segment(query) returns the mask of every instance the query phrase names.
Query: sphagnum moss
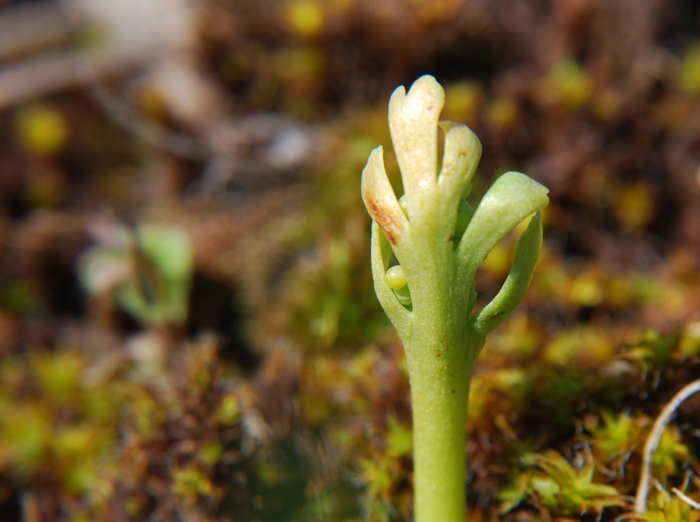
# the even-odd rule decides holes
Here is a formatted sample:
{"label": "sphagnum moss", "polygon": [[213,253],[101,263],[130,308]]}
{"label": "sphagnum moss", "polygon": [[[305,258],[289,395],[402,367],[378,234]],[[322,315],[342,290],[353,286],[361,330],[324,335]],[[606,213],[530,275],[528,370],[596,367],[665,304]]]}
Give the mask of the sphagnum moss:
{"label": "sphagnum moss", "polygon": [[[474,363],[485,342],[486,335],[499,325],[520,303],[530,282],[541,247],[542,227],[539,211],[548,204],[547,189],[522,173],[509,172],[500,177],[488,191],[474,212],[466,201],[481,152],[480,141],[466,125],[447,121],[439,122],[439,115],[444,104],[444,91],[432,76],[423,76],[414,83],[407,94],[403,86],[395,90],[389,104],[389,125],[406,194],[398,201],[386,175],[381,145],[372,151],[362,175],[362,197],[373,220],[371,257],[375,289],[381,304],[401,337],[407,357],[413,409],[415,514],[416,522],[465,522],[465,427],[470,381]],[[535,214],[520,240],[509,275],[497,296],[478,313],[472,314],[476,298],[473,282],[476,270],[491,250],[508,232],[531,214]],[[438,125],[446,132],[442,166],[438,173]],[[392,251],[400,264],[396,267],[388,267]]]}

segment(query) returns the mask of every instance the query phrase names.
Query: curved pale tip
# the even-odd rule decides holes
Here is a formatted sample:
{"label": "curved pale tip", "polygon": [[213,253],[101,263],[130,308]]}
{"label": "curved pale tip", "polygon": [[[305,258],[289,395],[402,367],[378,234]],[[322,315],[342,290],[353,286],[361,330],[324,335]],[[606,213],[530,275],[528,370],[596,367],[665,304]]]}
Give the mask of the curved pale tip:
{"label": "curved pale tip", "polygon": [[362,173],[361,184],[362,197],[368,212],[372,218],[381,228],[389,242],[393,245],[397,245],[402,232],[407,222],[406,217],[398,202],[395,194],[386,174],[383,157],[383,147],[379,146],[373,150]]}
{"label": "curved pale tip", "polygon": [[[439,100],[444,103],[444,90],[434,77],[430,75],[425,75],[418,78],[412,85],[406,97],[415,97],[422,100],[435,101]],[[442,102],[439,107],[442,108]]]}
{"label": "curved pale tip", "polygon": [[426,119],[426,113],[433,113],[438,116],[444,105],[444,101],[445,95],[444,90],[434,77],[430,75],[425,75],[418,78],[411,86],[407,93],[405,87],[401,86],[394,91],[390,99],[389,108],[389,119],[400,114],[405,118],[411,118]]}
{"label": "curved pale tip", "polygon": [[467,126],[461,123],[448,120],[443,120],[438,122],[438,124],[445,134],[447,134],[452,128],[463,126],[461,127],[465,127]]}
{"label": "curved pale tip", "polygon": [[481,142],[477,136],[467,125],[457,122],[446,120],[442,120],[438,124],[445,133],[445,139],[446,143],[452,142],[462,148],[470,148],[477,147],[481,150]]}
{"label": "curved pale tip", "polygon": [[477,163],[481,156],[482,149],[482,145],[479,139],[473,131],[465,125],[452,122],[441,122],[440,124],[445,132],[445,160],[454,161],[464,160],[465,157],[469,157],[471,161],[476,161]]}
{"label": "curved pale tip", "polygon": [[405,86],[401,85],[394,90],[390,98],[389,105],[389,113],[392,113],[392,107],[394,111],[401,105],[404,100],[406,96],[406,91]]}
{"label": "curved pale tip", "polygon": [[386,183],[388,183],[388,178],[385,183],[386,174],[384,166],[383,151],[383,146],[380,145],[371,151],[361,176],[361,190],[362,198],[370,215],[374,218],[372,214],[372,207],[369,202],[378,198],[386,189]]}
{"label": "curved pale tip", "polygon": [[481,142],[473,131],[465,125],[450,121],[442,121],[438,123],[445,133],[445,142],[442,167],[439,178],[440,183],[448,186],[450,191],[459,192],[461,197],[466,197],[470,190],[471,179],[478,165],[482,150]]}

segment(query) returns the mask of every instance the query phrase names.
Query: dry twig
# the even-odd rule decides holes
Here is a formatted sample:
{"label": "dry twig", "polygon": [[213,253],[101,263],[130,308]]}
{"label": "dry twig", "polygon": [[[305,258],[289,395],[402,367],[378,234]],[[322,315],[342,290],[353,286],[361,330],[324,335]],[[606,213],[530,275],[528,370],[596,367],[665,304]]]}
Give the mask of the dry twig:
{"label": "dry twig", "polygon": [[664,408],[661,413],[657,418],[653,426],[650,434],[644,447],[642,472],[635,500],[635,513],[646,513],[646,499],[648,494],[651,477],[651,461],[654,452],[657,448],[664,431],[671,418],[682,402],[695,393],[700,391],[700,379],[690,383],[680,390]]}

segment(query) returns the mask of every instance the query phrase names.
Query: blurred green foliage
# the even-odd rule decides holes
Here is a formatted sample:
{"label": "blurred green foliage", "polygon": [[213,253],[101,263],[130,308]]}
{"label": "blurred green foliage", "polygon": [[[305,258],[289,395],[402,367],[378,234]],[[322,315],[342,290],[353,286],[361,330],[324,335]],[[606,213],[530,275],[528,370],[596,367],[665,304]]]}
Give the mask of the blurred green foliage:
{"label": "blurred green foliage", "polygon": [[142,224],[133,232],[124,226],[115,225],[113,244],[96,245],[83,253],[80,260],[79,274],[84,287],[89,294],[100,296],[110,296],[126,311],[147,325],[181,324],[187,319],[189,294],[193,268],[193,254],[190,240],[183,230],[166,225]]}

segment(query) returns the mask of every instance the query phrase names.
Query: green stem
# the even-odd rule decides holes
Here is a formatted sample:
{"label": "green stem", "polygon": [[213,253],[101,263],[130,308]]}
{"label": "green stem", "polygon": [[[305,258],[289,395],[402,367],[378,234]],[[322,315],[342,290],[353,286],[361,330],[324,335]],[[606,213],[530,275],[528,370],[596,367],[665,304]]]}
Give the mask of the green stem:
{"label": "green stem", "polygon": [[464,522],[466,518],[466,464],[465,451],[467,406],[474,359],[482,343],[481,337],[473,331],[470,340],[456,332],[451,334],[440,328],[416,329],[406,350],[409,369],[412,401],[414,438],[415,522]]}

